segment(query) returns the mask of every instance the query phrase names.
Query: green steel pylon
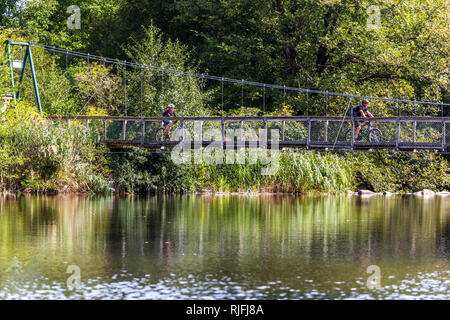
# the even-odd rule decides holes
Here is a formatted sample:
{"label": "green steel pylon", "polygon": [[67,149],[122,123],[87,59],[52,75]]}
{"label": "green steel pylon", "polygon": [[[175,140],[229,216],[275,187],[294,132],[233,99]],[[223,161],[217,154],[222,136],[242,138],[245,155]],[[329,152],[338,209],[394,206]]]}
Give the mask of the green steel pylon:
{"label": "green steel pylon", "polygon": [[[26,65],[29,60],[34,87],[37,105],[41,115],[43,114],[40,99],[38,87],[36,77],[33,60],[31,49],[31,42],[27,43],[10,41],[11,40],[6,40],[4,43],[6,47],[5,48],[6,54],[7,52],[10,67],[10,71],[11,83],[13,92],[12,95],[14,100],[19,99],[20,95],[21,84],[22,84],[26,69]],[[11,52],[11,46],[20,46],[24,48],[25,52],[24,58],[22,64],[22,71],[19,79],[19,83],[17,92],[15,92],[14,76],[13,69],[13,62]]]}

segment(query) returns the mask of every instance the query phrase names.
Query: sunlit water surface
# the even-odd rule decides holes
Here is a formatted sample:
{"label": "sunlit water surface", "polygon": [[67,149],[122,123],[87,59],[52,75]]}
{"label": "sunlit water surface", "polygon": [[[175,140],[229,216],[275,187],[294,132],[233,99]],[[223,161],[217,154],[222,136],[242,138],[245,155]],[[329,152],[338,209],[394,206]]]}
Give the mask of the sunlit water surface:
{"label": "sunlit water surface", "polygon": [[[450,199],[443,197],[422,198],[410,196],[375,196],[368,198],[352,196],[191,196],[107,197],[96,198],[73,196],[38,197],[0,197],[0,299],[450,299]],[[380,268],[380,289],[368,288],[367,281],[373,274],[366,271],[371,264]],[[77,267],[80,271],[79,288],[75,276]]]}

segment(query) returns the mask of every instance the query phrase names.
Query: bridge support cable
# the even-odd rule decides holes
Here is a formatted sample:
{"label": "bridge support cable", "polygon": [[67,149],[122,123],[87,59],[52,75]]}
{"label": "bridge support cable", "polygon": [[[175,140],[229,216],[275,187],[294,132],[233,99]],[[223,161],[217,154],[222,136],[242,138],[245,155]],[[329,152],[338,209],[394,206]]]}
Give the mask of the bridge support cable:
{"label": "bridge support cable", "polygon": [[224,99],[223,101],[224,89],[224,81],[222,77],[221,86],[221,113],[223,116]]}
{"label": "bridge support cable", "polygon": [[141,67],[140,78],[140,102],[141,116],[142,118],[144,114],[143,109],[143,70]]}
{"label": "bridge support cable", "polygon": [[307,116],[309,116],[309,93],[307,90],[306,95],[307,112]]}
{"label": "bridge support cable", "polygon": [[398,151],[399,150],[400,134],[400,117],[397,117],[396,124],[396,136],[395,151]]}
{"label": "bridge support cable", "polygon": [[[43,114],[42,109],[39,92],[35,70],[33,58],[32,51],[31,52],[32,43],[28,42],[28,43],[17,42],[6,40],[5,43],[6,46],[5,49],[8,55],[9,62],[10,66],[11,79],[12,91],[13,89],[12,95],[14,100],[20,98],[20,89],[22,82],[24,78],[26,67],[27,62],[29,62],[34,89],[35,93],[36,101],[39,111],[41,115]],[[11,50],[11,46],[15,46],[15,45],[23,47],[23,49],[25,52],[23,59],[20,66],[15,67],[13,57]],[[14,68],[21,68],[21,75],[19,81],[19,90],[16,94],[14,87]]]}
{"label": "bridge support cable", "polygon": [[263,91],[263,112],[265,115],[265,98],[266,88],[264,84]]}
{"label": "bridge support cable", "polygon": [[[243,86],[246,85],[259,87],[263,87],[264,92],[263,103],[263,109],[265,113],[265,88],[283,90],[283,103],[286,104],[286,99],[287,91],[293,91],[307,94],[307,114],[309,117],[309,107],[308,94],[313,93],[326,96],[326,101],[327,115],[328,111],[329,99],[333,96],[338,96],[346,98],[358,99],[363,98],[387,102],[396,102],[398,116],[400,116],[399,102],[404,103],[409,103],[415,105],[412,111],[416,114],[420,105],[441,106],[443,114],[444,113],[443,106],[449,106],[449,103],[428,101],[423,101],[399,99],[393,99],[382,97],[363,96],[351,94],[328,91],[315,90],[276,84],[268,84],[259,82],[234,79],[205,74],[201,74],[178,70],[148,65],[108,58],[102,56],[92,55],[89,53],[84,53],[41,44],[16,42],[7,40],[5,43],[10,60],[10,68],[12,69],[12,60],[11,49],[15,46],[21,46],[26,47],[31,51],[31,47],[43,49],[53,54],[57,54],[66,55],[66,72],[69,67],[69,56],[87,59],[88,64],[92,61],[102,61],[105,63],[124,65],[124,77],[125,115],[128,116],[127,76],[127,68],[151,70],[168,74],[173,74],[217,81],[221,81],[221,108],[222,114],[224,109],[223,92],[224,82],[236,83],[241,85],[241,103],[243,106]],[[12,77],[11,81],[14,86],[14,75],[11,70]],[[37,103],[41,110],[40,102]],[[12,96],[15,98],[15,91]],[[141,105],[143,103],[141,97]],[[136,106],[133,106],[134,111]]]}
{"label": "bridge support cable", "polygon": [[445,150],[446,144],[446,123],[444,117],[442,117],[442,152],[446,151]]}
{"label": "bridge support cable", "polygon": [[[351,104],[353,98],[351,97],[350,97],[348,105],[346,109],[337,134],[335,140],[334,144],[333,145],[332,150],[334,150],[338,138],[343,124],[345,120],[348,110]],[[354,130],[352,130],[351,143],[351,144],[353,150],[354,138]],[[352,129],[353,127],[353,118],[352,120]]]}
{"label": "bridge support cable", "polygon": [[74,120],[75,120],[79,117],[81,113],[85,108],[93,97],[99,92],[99,90],[103,85],[104,79],[104,75],[103,73],[100,82],[92,94],[92,95],[89,96],[88,99],[78,113]]}
{"label": "bridge support cable", "polygon": [[244,99],[244,96],[243,92],[244,88],[244,81],[242,78],[241,93],[241,104],[242,108],[244,105],[244,101],[243,103]]}
{"label": "bridge support cable", "polygon": [[11,44],[7,43],[5,49],[7,53],[10,69],[10,73],[12,90],[12,94],[14,101],[16,100],[16,96],[14,79],[13,64],[13,59],[12,59],[14,47],[11,48]]}
{"label": "bridge support cable", "polygon": [[[131,62],[125,62],[126,66],[134,68],[142,68],[181,75],[201,78],[220,81],[222,80],[226,82],[241,83],[243,81],[231,78],[227,78],[204,74],[200,74],[154,66],[138,64]],[[305,89],[306,88],[290,87],[284,85],[266,84],[258,82],[244,80],[244,84],[263,87],[265,85],[268,87],[275,89],[285,89],[291,91],[304,92],[308,91],[312,93],[322,94],[326,94],[326,91]],[[333,92],[328,92],[329,95],[339,96],[357,99],[364,99],[362,98],[386,101],[395,101],[407,103],[411,103],[415,101],[398,99],[393,99],[382,97],[371,97],[341,93]],[[82,57],[87,57],[87,54],[80,52],[68,50],[71,55]],[[440,105],[440,102],[422,101],[416,101],[416,103],[434,105]],[[32,46],[39,47],[48,50],[52,49],[52,47],[46,45],[36,44],[33,43]],[[108,62],[113,63],[118,63],[122,64],[122,62],[113,59],[107,58]],[[102,57],[93,55],[89,55],[90,59],[94,60],[98,60]],[[66,49],[56,48],[57,52],[65,53]],[[450,105],[449,103],[444,105]]]}
{"label": "bridge support cable", "polygon": [[66,68],[66,73],[68,70],[68,59],[69,55],[68,57],[68,52],[66,49],[66,56],[65,54],[66,60],[65,58]]}
{"label": "bridge support cable", "polygon": [[446,151],[445,150],[446,144],[446,124],[444,116],[444,108],[443,104],[441,104],[441,108],[442,126],[442,152]]}
{"label": "bridge support cable", "polygon": [[124,64],[123,62],[124,68],[123,78],[124,90],[124,98],[125,116],[129,115],[128,114],[127,105],[127,85],[126,68],[126,63],[127,63],[124,59]]}
{"label": "bridge support cable", "polygon": [[[22,61],[22,69],[21,74],[19,80],[18,89],[16,93],[15,94],[15,98],[18,99],[20,98],[20,91],[22,87],[24,77],[25,73],[27,60],[28,58],[27,50],[28,49],[24,48],[25,54],[21,55],[23,56]],[[14,91],[14,88],[13,89]]]}

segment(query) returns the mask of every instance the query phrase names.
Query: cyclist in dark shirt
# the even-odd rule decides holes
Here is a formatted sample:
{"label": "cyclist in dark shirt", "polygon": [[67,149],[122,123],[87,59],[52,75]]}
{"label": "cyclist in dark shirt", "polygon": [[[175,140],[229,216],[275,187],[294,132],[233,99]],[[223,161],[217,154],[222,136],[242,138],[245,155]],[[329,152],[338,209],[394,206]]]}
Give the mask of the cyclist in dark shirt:
{"label": "cyclist in dark shirt", "polygon": [[[162,116],[165,117],[177,117],[177,116],[174,110],[175,108],[174,104],[169,104],[168,108],[162,113]],[[168,135],[170,130],[171,126],[177,122],[176,120],[175,122],[168,120],[163,120],[165,126],[165,130]]]}
{"label": "cyclist in dark shirt", "polygon": [[[352,117],[366,117],[365,113],[367,113],[368,118],[369,117],[374,117],[367,109],[369,102],[368,100],[364,99],[362,102],[362,104],[352,108],[351,113]],[[360,139],[358,135],[361,129],[361,125],[363,121],[361,121],[355,120],[354,122],[356,130],[355,131],[355,136],[358,141]]]}

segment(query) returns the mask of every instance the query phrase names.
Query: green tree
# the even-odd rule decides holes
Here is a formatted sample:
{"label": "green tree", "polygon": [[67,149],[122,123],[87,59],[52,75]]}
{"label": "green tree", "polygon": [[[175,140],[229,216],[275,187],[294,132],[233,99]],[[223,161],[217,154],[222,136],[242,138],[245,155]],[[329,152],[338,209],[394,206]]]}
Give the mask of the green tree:
{"label": "green tree", "polygon": [[[126,71],[131,93],[130,100],[134,103],[130,103],[129,114],[140,115],[160,115],[162,111],[166,109],[169,103],[174,103],[176,106],[176,111],[178,115],[191,116],[208,114],[207,106],[209,94],[203,90],[203,85],[201,81],[194,77],[184,76],[171,72],[163,72],[151,69]],[[129,46],[124,49],[130,59],[135,62],[149,66],[156,66],[164,69],[177,70],[194,73],[196,72],[195,65],[191,64],[190,53],[187,47],[183,45],[178,41],[164,40],[159,29],[154,26],[151,26],[142,30],[146,37],[138,41],[133,41]]]}

